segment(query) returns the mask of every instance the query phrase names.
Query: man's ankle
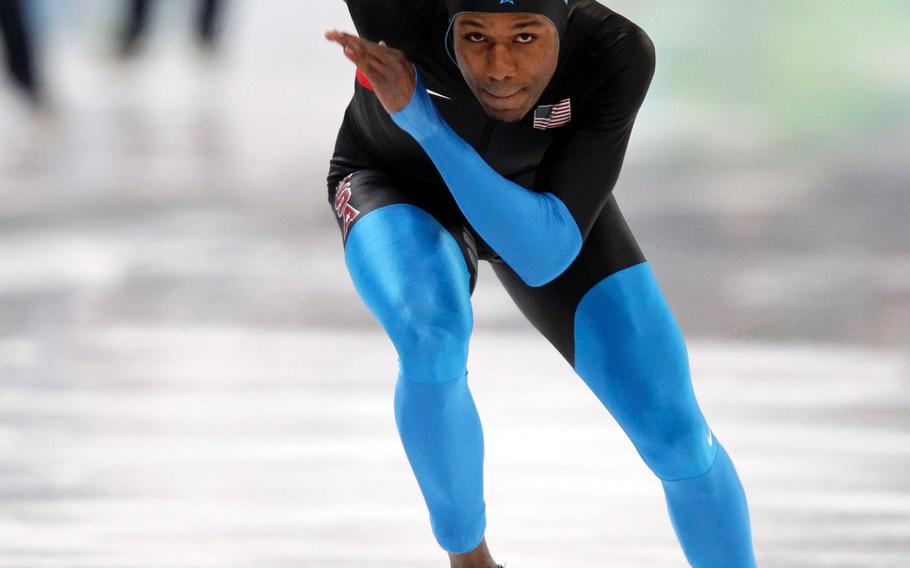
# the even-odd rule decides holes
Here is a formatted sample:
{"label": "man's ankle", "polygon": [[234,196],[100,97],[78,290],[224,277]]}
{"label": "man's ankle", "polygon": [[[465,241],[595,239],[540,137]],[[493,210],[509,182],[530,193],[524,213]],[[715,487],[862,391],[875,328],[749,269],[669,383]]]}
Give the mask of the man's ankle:
{"label": "man's ankle", "polygon": [[499,568],[499,566],[493,559],[489,552],[485,539],[474,549],[464,554],[457,554],[449,553],[450,563],[450,568]]}

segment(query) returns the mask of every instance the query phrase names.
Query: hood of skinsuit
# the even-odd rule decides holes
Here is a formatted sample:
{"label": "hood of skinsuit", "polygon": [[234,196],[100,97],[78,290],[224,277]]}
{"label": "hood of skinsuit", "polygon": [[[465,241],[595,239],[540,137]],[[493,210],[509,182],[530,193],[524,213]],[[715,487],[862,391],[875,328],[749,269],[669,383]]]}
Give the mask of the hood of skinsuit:
{"label": "hood of skinsuit", "polygon": [[504,13],[529,13],[538,14],[549,19],[556,29],[560,43],[567,24],[572,0],[445,0],[449,17],[449,24],[445,39],[446,49],[452,61],[456,61],[454,51],[454,43],[452,34],[453,22],[459,14],[467,12]]}

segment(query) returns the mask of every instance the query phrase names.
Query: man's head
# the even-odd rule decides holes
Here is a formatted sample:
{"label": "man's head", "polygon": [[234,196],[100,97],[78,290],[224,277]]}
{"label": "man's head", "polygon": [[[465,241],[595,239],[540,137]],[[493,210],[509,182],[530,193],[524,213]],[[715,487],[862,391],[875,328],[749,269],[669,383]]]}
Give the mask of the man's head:
{"label": "man's head", "polygon": [[451,22],[446,42],[451,55],[457,64],[468,85],[488,115],[500,121],[510,122],[519,120],[532,109],[549,83],[557,67],[560,39],[568,18],[568,0],[447,0]]}

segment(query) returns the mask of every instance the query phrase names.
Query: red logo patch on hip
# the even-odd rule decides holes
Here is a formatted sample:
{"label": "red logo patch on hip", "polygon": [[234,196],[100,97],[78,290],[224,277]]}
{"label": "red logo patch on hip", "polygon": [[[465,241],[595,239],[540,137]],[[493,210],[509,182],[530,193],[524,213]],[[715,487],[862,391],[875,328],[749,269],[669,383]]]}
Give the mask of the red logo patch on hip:
{"label": "red logo patch on hip", "polygon": [[338,218],[342,220],[343,241],[346,241],[349,231],[350,226],[356,217],[361,213],[349,203],[352,194],[351,185],[351,179],[353,174],[349,174],[341,180],[337,186],[334,204],[334,209]]}

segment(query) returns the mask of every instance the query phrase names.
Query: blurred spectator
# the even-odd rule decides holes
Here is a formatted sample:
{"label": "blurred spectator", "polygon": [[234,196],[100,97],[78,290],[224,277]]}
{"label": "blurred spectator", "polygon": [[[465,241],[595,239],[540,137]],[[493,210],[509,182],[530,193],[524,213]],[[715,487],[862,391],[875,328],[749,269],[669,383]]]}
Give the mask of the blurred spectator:
{"label": "blurred spectator", "polygon": [[[132,56],[138,51],[148,28],[148,16],[153,0],[130,0],[127,15],[127,19],[120,42],[120,51],[123,56]],[[200,46],[209,51],[213,50],[216,46],[220,25],[220,21],[223,10],[223,2],[219,0],[199,0],[197,18],[195,24],[195,29]]]}
{"label": "blurred spectator", "polygon": [[41,92],[35,71],[33,38],[29,28],[25,13],[26,7],[24,2],[20,0],[0,0],[0,35],[3,41],[8,69],[17,87],[22,90],[33,104],[38,104],[41,100]]}

